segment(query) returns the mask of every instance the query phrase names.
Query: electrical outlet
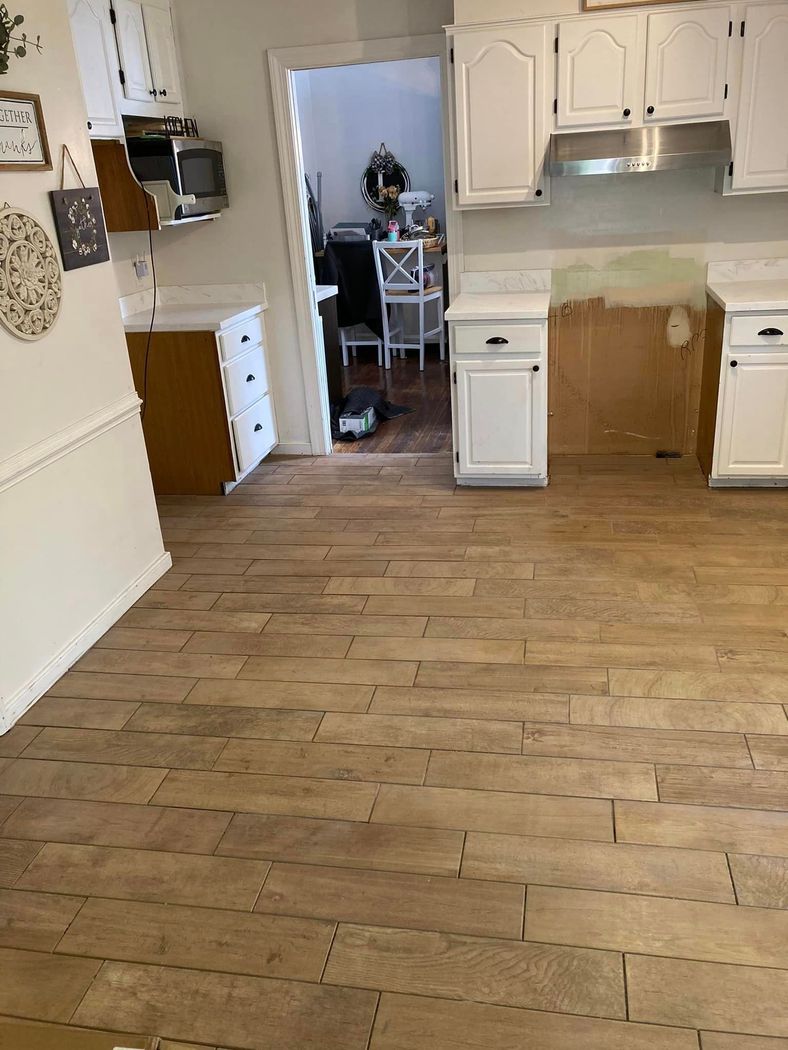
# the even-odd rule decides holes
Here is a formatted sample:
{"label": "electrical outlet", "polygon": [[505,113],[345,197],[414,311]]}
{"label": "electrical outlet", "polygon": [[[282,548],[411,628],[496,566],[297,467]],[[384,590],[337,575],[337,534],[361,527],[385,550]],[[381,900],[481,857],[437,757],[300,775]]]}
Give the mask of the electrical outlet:
{"label": "electrical outlet", "polygon": [[141,280],[148,276],[149,272],[149,268],[147,260],[144,256],[135,259],[133,264],[135,273],[138,280]]}

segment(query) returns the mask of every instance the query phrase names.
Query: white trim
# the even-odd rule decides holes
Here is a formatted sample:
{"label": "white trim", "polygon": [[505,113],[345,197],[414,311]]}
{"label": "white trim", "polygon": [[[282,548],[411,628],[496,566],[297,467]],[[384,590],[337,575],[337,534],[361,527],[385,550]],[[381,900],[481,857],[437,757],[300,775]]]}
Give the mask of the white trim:
{"label": "white trim", "polygon": [[141,402],[135,392],[130,392],[111,404],[79,420],[62,430],[0,462],[0,493],[43,469],[118,425],[132,418],[139,413]]}
{"label": "white trim", "polygon": [[276,128],[298,333],[310,442],[308,455],[331,455],[332,446],[322,326],[313,289],[309,228],[305,197],[301,190],[303,163],[299,147],[298,122],[291,74],[298,70],[435,57],[440,58],[443,104],[444,173],[447,209],[446,216],[450,292],[453,298],[459,291],[459,275],[463,268],[461,213],[456,209],[453,188],[451,83],[446,37],[440,34],[273,49],[268,52]]}
{"label": "white trim", "polygon": [[172,560],[170,554],[165,552],[160,555],[83,629],[73,638],[26,684],[6,699],[0,712],[0,734],[5,733],[77,660],[83,656],[104,633],[163,575],[171,568]]}
{"label": "white trim", "polygon": [[277,455],[302,456],[312,456],[312,451],[310,443],[288,442],[284,442],[276,445],[271,453]]}

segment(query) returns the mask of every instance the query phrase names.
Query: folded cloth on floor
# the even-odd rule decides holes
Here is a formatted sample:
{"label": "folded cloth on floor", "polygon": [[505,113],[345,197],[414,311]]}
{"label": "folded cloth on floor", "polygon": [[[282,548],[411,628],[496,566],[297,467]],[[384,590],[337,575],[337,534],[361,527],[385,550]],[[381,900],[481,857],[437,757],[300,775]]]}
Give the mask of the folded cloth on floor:
{"label": "folded cloth on floor", "polygon": [[[385,399],[382,392],[366,387],[359,387],[351,390],[345,398],[337,405],[332,406],[331,422],[332,436],[334,440],[351,441],[358,440],[369,436],[377,430],[381,420],[391,419],[414,411],[410,407],[395,405]],[[375,425],[368,431],[362,434],[357,434],[353,432],[340,432],[338,419],[341,415],[347,413],[361,413],[370,407],[374,408],[377,418]]]}

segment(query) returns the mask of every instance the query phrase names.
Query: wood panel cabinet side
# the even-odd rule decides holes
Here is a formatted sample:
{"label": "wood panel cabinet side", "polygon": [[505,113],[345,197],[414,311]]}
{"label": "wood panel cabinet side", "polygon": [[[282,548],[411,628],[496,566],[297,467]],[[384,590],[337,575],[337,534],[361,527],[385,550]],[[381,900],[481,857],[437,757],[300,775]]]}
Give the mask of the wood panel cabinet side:
{"label": "wood panel cabinet side", "polygon": [[716,426],[719,396],[721,361],[724,336],[725,310],[714,300],[707,295],[707,318],[701,383],[700,406],[698,425],[697,454],[702,470],[707,477],[711,475],[713,462]]}

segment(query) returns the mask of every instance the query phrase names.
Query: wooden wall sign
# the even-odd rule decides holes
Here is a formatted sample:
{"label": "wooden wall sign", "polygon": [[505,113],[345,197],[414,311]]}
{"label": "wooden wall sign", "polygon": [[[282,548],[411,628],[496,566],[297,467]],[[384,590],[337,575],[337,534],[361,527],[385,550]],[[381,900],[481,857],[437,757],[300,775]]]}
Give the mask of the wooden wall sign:
{"label": "wooden wall sign", "polygon": [[12,171],[51,170],[52,166],[42,109],[39,95],[5,91],[0,93],[0,171]]}
{"label": "wooden wall sign", "polygon": [[98,187],[51,191],[50,195],[64,270],[70,270],[109,261],[109,250],[100,195]]}

